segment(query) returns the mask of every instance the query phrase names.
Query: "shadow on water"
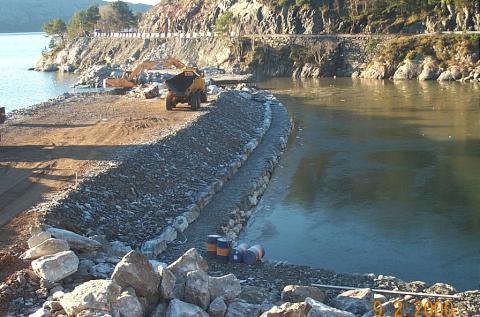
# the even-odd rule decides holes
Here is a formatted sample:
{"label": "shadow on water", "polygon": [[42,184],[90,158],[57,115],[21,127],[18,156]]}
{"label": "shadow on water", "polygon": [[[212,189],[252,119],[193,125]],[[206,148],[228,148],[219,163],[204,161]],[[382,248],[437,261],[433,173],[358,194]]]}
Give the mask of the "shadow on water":
{"label": "shadow on water", "polygon": [[328,79],[317,82],[297,82],[285,79],[267,81],[264,86],[272,89],[288,108],[296,123],[296,132],[264,196],[242,238],[247,241],[264,243],[270,258],[342,271],[394,275],[406,280],[424,280],[431,283],[438,281],[448,282],[461,289],[480,288],[480,181],[480,87],[471,85],[440,85],[436,83],[427,83],[337,80]]}

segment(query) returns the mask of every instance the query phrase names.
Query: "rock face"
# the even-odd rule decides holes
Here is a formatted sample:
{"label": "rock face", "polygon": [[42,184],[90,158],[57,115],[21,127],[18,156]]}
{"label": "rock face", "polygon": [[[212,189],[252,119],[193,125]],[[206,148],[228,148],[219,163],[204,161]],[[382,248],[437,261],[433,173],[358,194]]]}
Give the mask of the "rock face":
{"label": "rock face", "polygon": [[158,295],[158,290],[160,283],[160,276],[157,274],[148,260],[144,255],[135,251],[131,251],[118,263],[112,275],[112,280],[122,287],[124,288],[129,286],[133,287],[138,295],[144,297],[154,297]]}
{"label": "rock face", "polygon": [[199,307],[192,304],[186,303],[181,301],[177,299],[173,299],[169,305],[166,313],[166,317],[209,317],[208,314]]}
{"label": "rock face", "polygon": [[206,310],[210,303],[209,282],[209,277],[205,271],[199,270],[187,272],[186,280],[184,300],[188,302],[196,305]]}
{"label": "rock face", "polygon": [[59,281],[70,275],[74,274],[78,268],[79,260],[75,253],[71,251],[65,251],[56,254],[42,257],[32,262],[32,268],[36,275],[52,283]]}
{"label": "rock face", "polygon": [[121,287],[113,281],[109,280],[92,280],[76,287],[72,292],[65,294],[60,301],[63,308],[69,316],[75,316],[84,311],[88,310],[105,312],[106,313],[110,312],[113,304],[121,292]]}
{"label": "rock face", "polygon": [[82,252],[87,252],[96,250],[100,248],[101,244],[96,241],[82,236],[73,232],[67,230],[55,228],[48,228],[47,231],[54,237],[58,239],[62,239],[67,241],[71,249],[76,250]]}
{"label": "rock face", "polygon": [[385,79],[389,77],[389,71],[388,67],[385,63],[378,61],[373,61],[375,62],[371,63],[361,75],[361,78],[372,79]]}
{"label": "rock face", "polygon": [[176,276],[177,280],[181,281],[185,281],[187,273],[191,271],[201,270],[206,272],[208,269],[208,263],[200,254],[195,248],[190,249],[184,254],[180,257],[174,262],[168,266],[168,269]]}
{"label": "rock face", "polygon": [[436,80],[440,74],[440,71],[436,62],[431,59],[426,59],[424,62],[421,73],[419,74],[418,79],[423,81],[424,80]]}
{"label": "rock face", "polygon": [[325,294],[319,289],[315,287],[307,286],[292,285],[288,285],[284,287],[281,295],[281,299],[285,302],[301,302],[305,301],[305,299],[309,297],[319,302],[323,302],[325,298]]}
{"label": "rock face", "polygon": [[237,297],[241,292],[241,285],[239,280],[233,274],[229,274],[224,276],[218,277],[209,277],[208,289],[210,294],[210,297],[213,298],[221,297],[228,301],[230,301]]}
{"label": "rock face", "polygon": [[37,259],[43,256],[56,254],[57,253],[70,250],[68,243],[65,240],[50,238],[33,247],[25,252],[21,257],[23,259],[30,260]]}
{"label": "rock face", "polygon": [[354,290],[350,290],[342,293],[335,298],[334,303],[334,307],[343,310],[348,311],[354,314],[363,314],[368,311],[372,309],[373,305],[374,298],[374,294],[371,290],[367,288],[368,289]]}

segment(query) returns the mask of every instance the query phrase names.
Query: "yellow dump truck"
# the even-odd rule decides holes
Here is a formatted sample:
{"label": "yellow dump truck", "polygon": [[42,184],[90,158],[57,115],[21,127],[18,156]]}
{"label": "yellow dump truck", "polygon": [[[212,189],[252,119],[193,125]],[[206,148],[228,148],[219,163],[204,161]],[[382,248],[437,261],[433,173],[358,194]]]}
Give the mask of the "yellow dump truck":
{"label": "yellow dump truck", "polygon": [[198,70],[199,69],[187,67],[180,73],[172,78],[165,81],[165,85],[169,89],[166,98],[166,109],[171,110],[179,103],[188,103],[191,107],[192,110],[197,110],[200,108],[201,102],[207,102],[206,86],[203,73]]}

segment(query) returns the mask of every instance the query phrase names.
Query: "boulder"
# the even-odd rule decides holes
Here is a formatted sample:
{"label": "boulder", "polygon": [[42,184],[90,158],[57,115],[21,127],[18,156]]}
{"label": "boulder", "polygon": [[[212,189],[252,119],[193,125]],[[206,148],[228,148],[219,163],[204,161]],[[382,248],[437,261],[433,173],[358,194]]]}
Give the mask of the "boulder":
{"label": "boulder", "polygon": [[192,248],[187,251],[180,257],[174,262],[167,267],[176,277],[179,282],[185,281],[188,272],[197,270],[208,271],[208,263],[200,254],[195,248]]}
{"label": "boulder", "polygon": [[189,223],[186,217],[182,216],[177,216],[174,221],[173,226],[178,232],[182,232],[187,228]]}
{"label": "boulder", "polygon": [[58,65],[55,63],[48,63],[42,66],[41,71],[46,72],[54,72],[58,70]]}
{"label": "boulder", "polygon": [[35,246],[31,248],[21,255],[20,259],[31,260],[37,259],[43,256],[56,254],[57,253],[70,250],[68,243],[65,240],[50,238]]}
{"label": "boulder", "polygon": [[437,64],[437,63],[430,59],[426,59],[424,62],[421,73],[419,74],[418,79],[423,81],[424,80],[436,80],[439,76],[441,72]]}
{"label": "boulder", "polygon": [[124,292],[119,296],[113,304],[113,309],[117,311],[121,317],[143,317],[144,313],[142,305],[136,296],[128,293],[129,292]]}
{"label": "boulder", "polygon": [[96,311],[110,312],[113,304],[121,293],[121,287],[115,282],[111,280],[91,280],[76,287],[72,292],[65,294],[60,301],[63,308],[69,316],[77,316],[80,312],[89,310]]}
{"label": "boulder", "polygon": [[261,315],[261,317],[306,317],[309,307],[305,302],[297,303],[292,303],[288,302],[279,306],[275,306],[266,312]]}
{"label": "boulder", "polygon": [[65,251],[56,254],[42,257],[36,260],[32,261],[31,265],[33,270],[37,276],[49,282],[54,283],[59,281],[70,275],[74,274],[78,268],[79,260],[75,253],[71,251]]}
{"label": "boulder", "polygon": [[444,295],[452,295],[457,293],[457,290],[452,286],[448,284],[441,283],[437,283],[426,289],[424,291],[427,293],[441,294]]}
{"label": "boulder", "polygon": [[150,316],[151,317],[165,317],[168,308],[168,304],[166,303],[159,303],[153,311]]}
{"label": "boulder", "polygon": [[161,277],[161,281],[159,289],[161,298],[167,300],[168,300],[174,297],[174,291],[176,280],[176,278],[174,274],[169,270],[165,268],[159,266],[159,273]]}
{"label": "boulder", "polygon": [[83,252],[88,252],[96,250],[100,248],[101,244],[94,240],[85,237],[70,231],[51,227],[46,230],[54,237],[58,239],[62,239],[67,241],[71,249]]}
{"label": "boulder", "polygon": [[403,64],[399,67],[398,68],[394,74],[393,79],[400,80],[411,80],[417,78],[421,71],[422,71],[421,67],[417,62],[409,60],[405,60]]}
{"label": "boulder", "polygon": [[35,312],[29,315],[29,317],[52,317],[52,315],[50,311],[44,308],[40,308]]}
{"label": "boulder", "polygon": [[177,299],[173,299],[169,305],[166,313],[166,317],[209,317],[208,314],[199,307],[192,304],[183,302]]}
{"label": "boulder", "polygon": [[32,248],[38,245],[48,239],[51,238],[51,234],[49,232],[45,232],[41,231],[40,232],[33,235],[32,236],[27,242],[29,248]]}
{"label": "boulder", "polygon": [[160,284],[160,276],[155,271],[145,255],[135,251],[132,251],[125,255],[122,259],[116,266],[111,278],[123,288],[130,286],[134,288],[136,292],[139,296],[150,298],[158,295],[158,288]]}
{"label": "boulder", "polygon": [[153,239],[144,242],[141,248],[142,253],[150,257],[156,257],[165,251],[167,247],[168,243],[174,241],[177,237],[177,232],[175,228],[169,225],[159,236]]}
{"label": "boulder", "polygon": [[454,81],[455,79],[450,71],[451,70],[447,70],[443,72],[442,72],[438,78],[437,77],[437,81]]}
{"label": "boulder", "polygon": [[315,300],[310,298],[305,299],[305,303],[311,307],[309,311],[308,312],[307,317],[355,317],[355,315],[350,312],[348,312],[331,307]]}
{"label": "boulder", "polygon": [[356,315],[359,314],[363,314],[368,311],[372,309],[374,300],[374,294],[370,288],[364,288],[366,289],[354,290],[350,290],[342,293],[335,298],[333,302],[333,307],[346,311],[348,311]]}
{"label": "boulder", "polygon": [[200,307],[205,310],[207,309],[210,303],[209,282],[209,277],[205,271],[199,270],[187,272],[185,287],[184,299],[185,301],[196,305]]}
{"label": "boulder", "polygon": [[124,256],[131,251],[132,251],[132,248],[124,243],[125,242],[117,241],[112,241],[111,243],[110,241],[108,248],[107,247],[107,252],[109,255],[122,257]]}
{"label": "boulder", "polygon": [[285,302],[291,302],[293,303],[306,301],[304,300],[309,297],[319,302],[323,302],[325,298],[325,293],[316,287],[308,286],[292,285],[288,285],[284,287],[281,295],[281,299]]}
{"label": "boulder", "polygon": [[256,304],[250,304],[242,300],[237,299],[229,304],[228,307],[225,317],[257,317],[261,315],[263,311],[261,306]]}
{"label": "boulder", "polygon": [[233,274],[230,274],[219,277],[209,277],[208,287],[211,298],[223,297],[225,300],[230,301],[237,297],[241,292],[241,285],[239,280]]}
{"label": "boulder", "polygon": [[227,310],[227,306],[225,302],[222,297],[216,297],[210,304],[208,311],[209,316],[214,317],[224,317]]}
{"label": "boulder", "polygon": [[382,62],[378,61],[376,61],[367,66],[367,67],[363,73],[361,74],[361,78],[372,79],[384,79],[388,78],[388,68],[386,64]]}

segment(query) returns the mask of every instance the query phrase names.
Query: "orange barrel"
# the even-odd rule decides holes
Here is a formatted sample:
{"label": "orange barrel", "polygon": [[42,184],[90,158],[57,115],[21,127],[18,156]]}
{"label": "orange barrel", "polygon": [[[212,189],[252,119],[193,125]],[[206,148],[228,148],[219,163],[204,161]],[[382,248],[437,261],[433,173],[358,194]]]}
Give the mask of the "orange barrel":
{"label": "orange barrel", "polygon": [[207,238],[207,256],[211,258],[215,258],[217,254],[217,240],[222,237],[219,235],[208,235]]}
{"label": "orange barrel", "polygon": [[229,257],[230,262],[233,263],[241,263],[243,259],[243,254],[247,251],[248,247],[249,246],[245,243],[243,243],[239,245],[231,250]]}
{"label": "orange barrel", "polygon": [[6,116],[5,107],[0,107],[0,124],[4,123],[6,120]]}
{"label": "orange barrel", "polygon": [[264,248],[260,245],[254,245],[246,251],[243,255],[243,262],[251,265],[256,263],[262,259],[265,254],[265,252]]}
{"label": "orange barrel", "polygon": [[231,247],[231,240],[226,238],[219,238],[217,241],[217,258],[220,262],[224,263],[228,263],[229,255]]}

